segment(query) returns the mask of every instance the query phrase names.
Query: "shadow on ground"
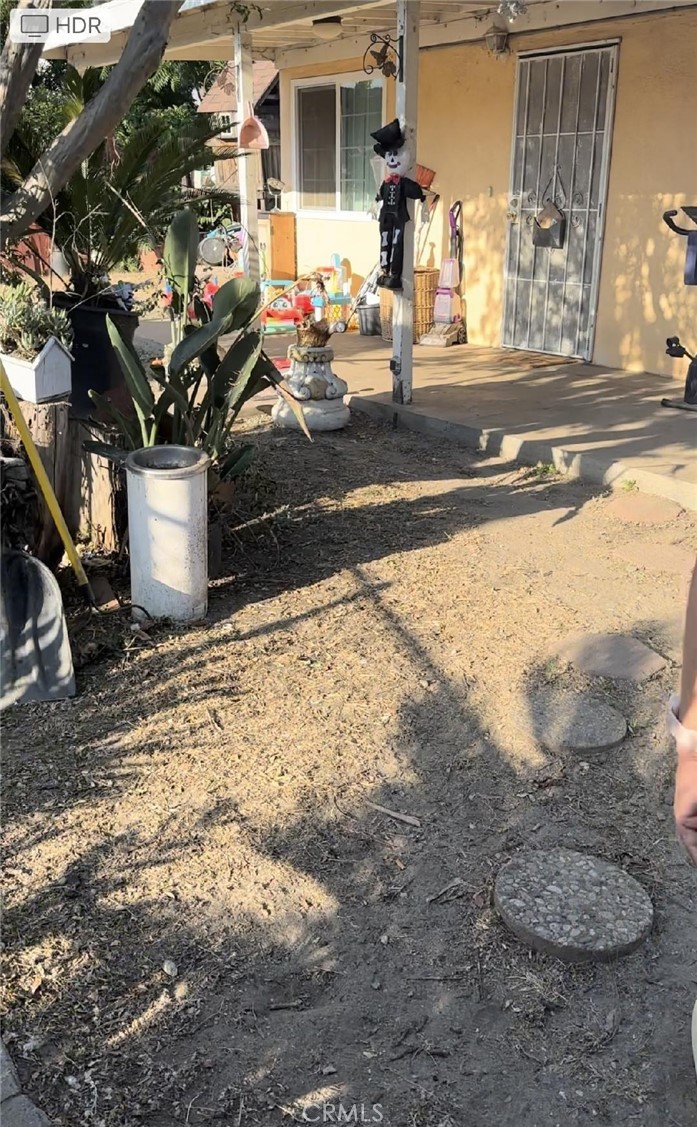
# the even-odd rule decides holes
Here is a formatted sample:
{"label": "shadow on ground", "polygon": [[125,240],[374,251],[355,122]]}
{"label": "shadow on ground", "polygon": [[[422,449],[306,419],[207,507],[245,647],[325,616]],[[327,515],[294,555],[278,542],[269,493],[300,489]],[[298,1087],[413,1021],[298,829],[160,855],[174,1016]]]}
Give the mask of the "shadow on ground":
{"label": "shadow on ground", "polygon": [[[546,658],[526,662],[509,709],[493,724],[476,677],[453,675],[449,651],[474,646],[473,633],[490,631],[494,665],[499,627],[454,612],[455,633],[424,618],[441,576],[428,571],[425,547],[460,553],[484,522],[521,521],[520,559],[503,559],[503,580],[526,569],[523,516],[543,513],[545,529],[592,500],[588,489],[490,473],[461,454],[469,488],[456,484],[453,463],[429,462],[431,446],[410,438],[392,467],[371,464],[370,446],[380,432],[368,427],[349,464],[350,491],[324,476],[342,440],[328,442],[309,455],[293,437],[272,441],[294,501],[274,539],[254,542],[234,558],[238,580],[219,583],[210,624],[86,672],[78,701],[10,713],[5,725],[7,1033],[28,1091],[59,1123],[94,1125],[316,1122],[320,1103],[343,1105],[348,1122],[379,1121],[395,1127],[623,1123],[689,1126],[697,1109],[687,1027],[695,983],[695,885],[673,841],[669,804],[670,760],[657,718],[671,670],[638,689],[583,679]],[[494,873],[518,849],[563,844],[618,861],[648,888],[658,909],[654,934],[640,951],[616,964],[578,969],[530,952],[499,924],[491,902]],[[610,756],[594,759],[544,753],[529,740],[529,700],[536,686],[550,681],[606,695],[630,719],[630,737]],[[410,457],[418,496],[399,496]],[[636,632],[650,637],[660,625],[643,617]],[[426,588],[407,597],[416,568]],[[405,822],[375,810],[371,802],[411,818]],[[394,557],[394,576],[375,572]],[[416,553],[407,576],[405,553]]]}

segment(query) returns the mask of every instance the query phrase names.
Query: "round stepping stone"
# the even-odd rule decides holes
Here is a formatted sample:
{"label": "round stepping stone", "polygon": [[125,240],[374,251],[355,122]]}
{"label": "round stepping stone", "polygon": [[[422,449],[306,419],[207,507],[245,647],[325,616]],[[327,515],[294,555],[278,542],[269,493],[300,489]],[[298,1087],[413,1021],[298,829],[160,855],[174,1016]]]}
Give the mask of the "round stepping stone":
{"label": "round stepping stone", "polygon": [[495,884],[495,905],[505,924],[535,950],[551,954],[567,962],[601,961],[626,954],[638,947],[650,932],[653,921],[653,907],[649,896],[638,882],[619,867],[589,855],[566,849],[547,851],[529,851],[516,856],[499,871]]}
{"label": "round stepping stone", "polygon": [[641,524],[659,524],[668,522],[676,519],[682,511],[679,505],[663,498],[637,492],[620,493],[608,504],[608,510],[614,517],[627,522]]}
{"label": "round stepping stone", "polygon": [[626,735],[627,725],[624,717],[607,703],[582,694],[567,692],[552,687],[539,690],[532,695],[531,706],[533,730],[536,741],[550,751],[577,751],[585,753],[610,749],[619,745]]}
{"label": "round stepping stone", "polygon": [[608,634],[598,634],[582,635],[571,635],[563,640],[555,651],[560,658],[574,666],[577,670],[590,676],[600,676],[614,679],[642,682],[666,666],[664,659],[638,639],[631,636]]}
{"label": "round stepping stone", "polygon": [[634,565],[652,573],[661,574],[673,574],[689,578],[695,565],[695,553],[678,545],[664,544],[650,544],[634,543],[620,548],[618,552],[620,558]]}

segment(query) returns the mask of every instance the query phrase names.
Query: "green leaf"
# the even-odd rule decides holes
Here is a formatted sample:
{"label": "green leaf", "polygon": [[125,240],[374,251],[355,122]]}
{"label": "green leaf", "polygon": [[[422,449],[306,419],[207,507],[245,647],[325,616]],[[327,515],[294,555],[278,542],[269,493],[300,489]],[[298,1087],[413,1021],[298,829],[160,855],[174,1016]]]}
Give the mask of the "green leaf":
{"label": "green leaf", "polygon": [[40,289],[45,300],[50,304],[52,297],[52,292],[45,278],[31,268],[23,259],[15,258],[10,254],[8,257],[13,266],[21,270],[32,278]]}
{"label": "green leaf", "polygon": [[220,357],[216,346],[211,346],[203,351],[199,357],[199,361],[208,379],[214,376],[220,363]]}
{"label": "green leaf", "polygon": [[87,394],[95,405],[111,416],[120,432],[126,440],[130,449],[135,450],[141,448],[141,428],[136,420],[126,417],[109,399],[90,389]]}
{"label": "green leaf", "polygon": [[250,444],[246,444],[241,447],[236,447],[226,455],[217,468],[221,481],[230,480],[239,476],[250,466],[255,459],[256,455],[256,447]]}
{"label": "green leaf", "polygon": [[265,376],[275,387],[283,378],[280,372],[266,352],[262,350],[260,354],[259,365],[259,370],[258,374]]}
{"label": "green leaf", "polygon": [[259,285],[246,278],[236,278],[228,281],[215,293],[213,300],[213,316],[211,321],[188,334],[177,345],[173,351],[169,367],[176,375],[180,374],[186,366],[213,346],[219,337],[229,332],[238,331],[252,320],[259,304]]}
{"label": "green leaf", "polygon": [[268,380],[264,377],[259,377],[255,371],[252,378],[248,383],[244,391],[237,401],[235,406],[228,420],[227,429],[228,433],[232,428],[233,424],[244,404],[253,398],[262,391],[272,386]]}
{"label": "green leaf", "polygon": [[214,379],[214,401],[217,407],[224,401],[227,409],[232,408],[243,393],[253,373],[260,358],[261,346],[261,337],[259,333],[253,332],[239,338],[231,347],[221,361]]}
{"label": "green leaf", "polygon": [[259,306],[260,300],[260,286],[249,278],[231,278],[213,295],[213,320],[225,321],[229,326],[223,332],[236,331],[242,328],[252,320]]}
{"label": "green leaf", "polygon": [[[186,394],[186,390],[181,380],[170,372],[166,375],[153,371],[153,379],[164,389],[163,394],[158,401],[157,407],[159,408],[160,402],[164,395],[168,396],[168,405],[175,405],[181,412],[189,443],[193,445],[194,436],[191,428],[190,417],[192,413],[194,404],[189,399]],[[156,417],[160,420],[164,412],[160,412]]]}
{"label": "green leaf", "polygon": [[110,339],[115,351],[140,422],[144,447],[148,444],[149,425],[148,421],[154,408],[154,398],[147,377],[139,359],[136,354],[122,337],[111,316],[107,316],[107,327]]}
{"label": "green leaf", "polygon": [[296,400],[287,384],[281,379],[274,383],[275,388],[290,408],[294,415],[300,428],[306,436],[310,442],[314,441],[308,429],[301,406]]}
{"label": "green leaf", "polygon": [[302,409],[299,403],[295,398],[290,388],[286,383],[270,357],[263,350],[259,359],[256,375],[268,379],[290,408],[301,429],[310,442],[314,441],[308,429]]}
{"label": "green leaf", "polygon": [[198,253],[199,235],[197,219],[191,210],[185,208],[175,214],[168,228],[164,244],[163,261],[165,272],[171,283],[180,293],[188,295],[193,288]]}
{"label": "green leaf", "polygon": [[222,322],[212,321],[186,335],[175,347],[170,358],[169,372],[179,376],[190,363],[215,344],[219,336],[228,331],[226,328],[221,328]]}
{"label": "green leaf", "polygon": [[196,293],[192,300],[192,304],[196,320],[202,324],[207,323],[211,320],[211,311],[208,305]]}
{"label": "green leaf", "polygon": [[129,451],[95,440],[83,441],[83,448],[90,452],[119,464],[124,464],[128,455]]}

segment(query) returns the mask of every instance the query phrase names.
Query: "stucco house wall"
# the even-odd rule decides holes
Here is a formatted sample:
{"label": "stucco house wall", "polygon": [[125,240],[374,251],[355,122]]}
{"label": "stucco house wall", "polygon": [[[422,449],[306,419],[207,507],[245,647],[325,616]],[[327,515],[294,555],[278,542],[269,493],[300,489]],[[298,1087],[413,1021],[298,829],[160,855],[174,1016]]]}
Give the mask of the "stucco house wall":
{"label": "stucco house wall", "polygon": [[[645,369],[684,378],[684,362],[672,361],[664,355],[665,337],[678,333],[692,345],[697,334],[697,287],[682,286],[685,243],[666,228],[661,218],[664,209],[697,202],[697,163],[692,135],[697,114],[697,84],[694,80],[697,9],[682,9],[512,37],[512,52],[503,59],[494,59],[480,42],[427,48],[420,54],[418,162],[437,170],[433,187],[442,197],[429,229],[418,236],[420,263],[438,263],[447,250],[447,209],[456,198],[463,201],[464,284],[469,340],[477,345],[500,345],[517,52],[618,40],[616,97],[593,362],[631,370]],[[348,259],[359,278],[370,270],[378,256],[377,224],[363,217],[350,220],[309,218],[297,212],[298,270],[313,268],[335,252]],[[361,71],[359,59],[280,72],[282,179],[291,187],[283,206],[294,210],[292,82],[297,79]],[[394,83],[386,82],[386,121],[394,114]]]}

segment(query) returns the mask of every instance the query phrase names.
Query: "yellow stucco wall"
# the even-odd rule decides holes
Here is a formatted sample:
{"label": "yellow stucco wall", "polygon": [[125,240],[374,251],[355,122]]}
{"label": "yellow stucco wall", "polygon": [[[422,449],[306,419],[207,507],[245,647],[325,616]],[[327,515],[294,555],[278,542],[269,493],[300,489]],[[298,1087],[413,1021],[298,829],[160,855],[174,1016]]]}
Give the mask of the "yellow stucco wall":
{"label": "yellow stucco wall", "polygon": [[[515,51],[620,39],[615,114],[594,354],[595,363],[684,376],[685,364],[664,356],[665,338],[678,332],[688,345],[697,343],[697,287],[682,286],[685,242],[667,230],[660,217],[666,208],[697,201],[697,159],[690,133],[697,118],[697,84],[694,80],[697,10],[682,10],[513,37],[514,53],[502,60],[493,59],[479,42],[423,50],[420,55],[418,160],[438,172],[433,186],[442,198],[429,228],[416,231],[420,262],[438,264],[447,248],[447,209],[455,199],[463,200],[464,284],[469,339],[476,344],[499,345],[502,314],[503,274],[516,64]],[[359,277],[369,270],[377,257],[377,228],[370,223],[311,219],[298,215],[298,265],[309,269],[334,251],[349,259]],[[281,73],[282,179],[292,183],[291,79],[360,70],[358,59],[334,65],[309,67]]]}

